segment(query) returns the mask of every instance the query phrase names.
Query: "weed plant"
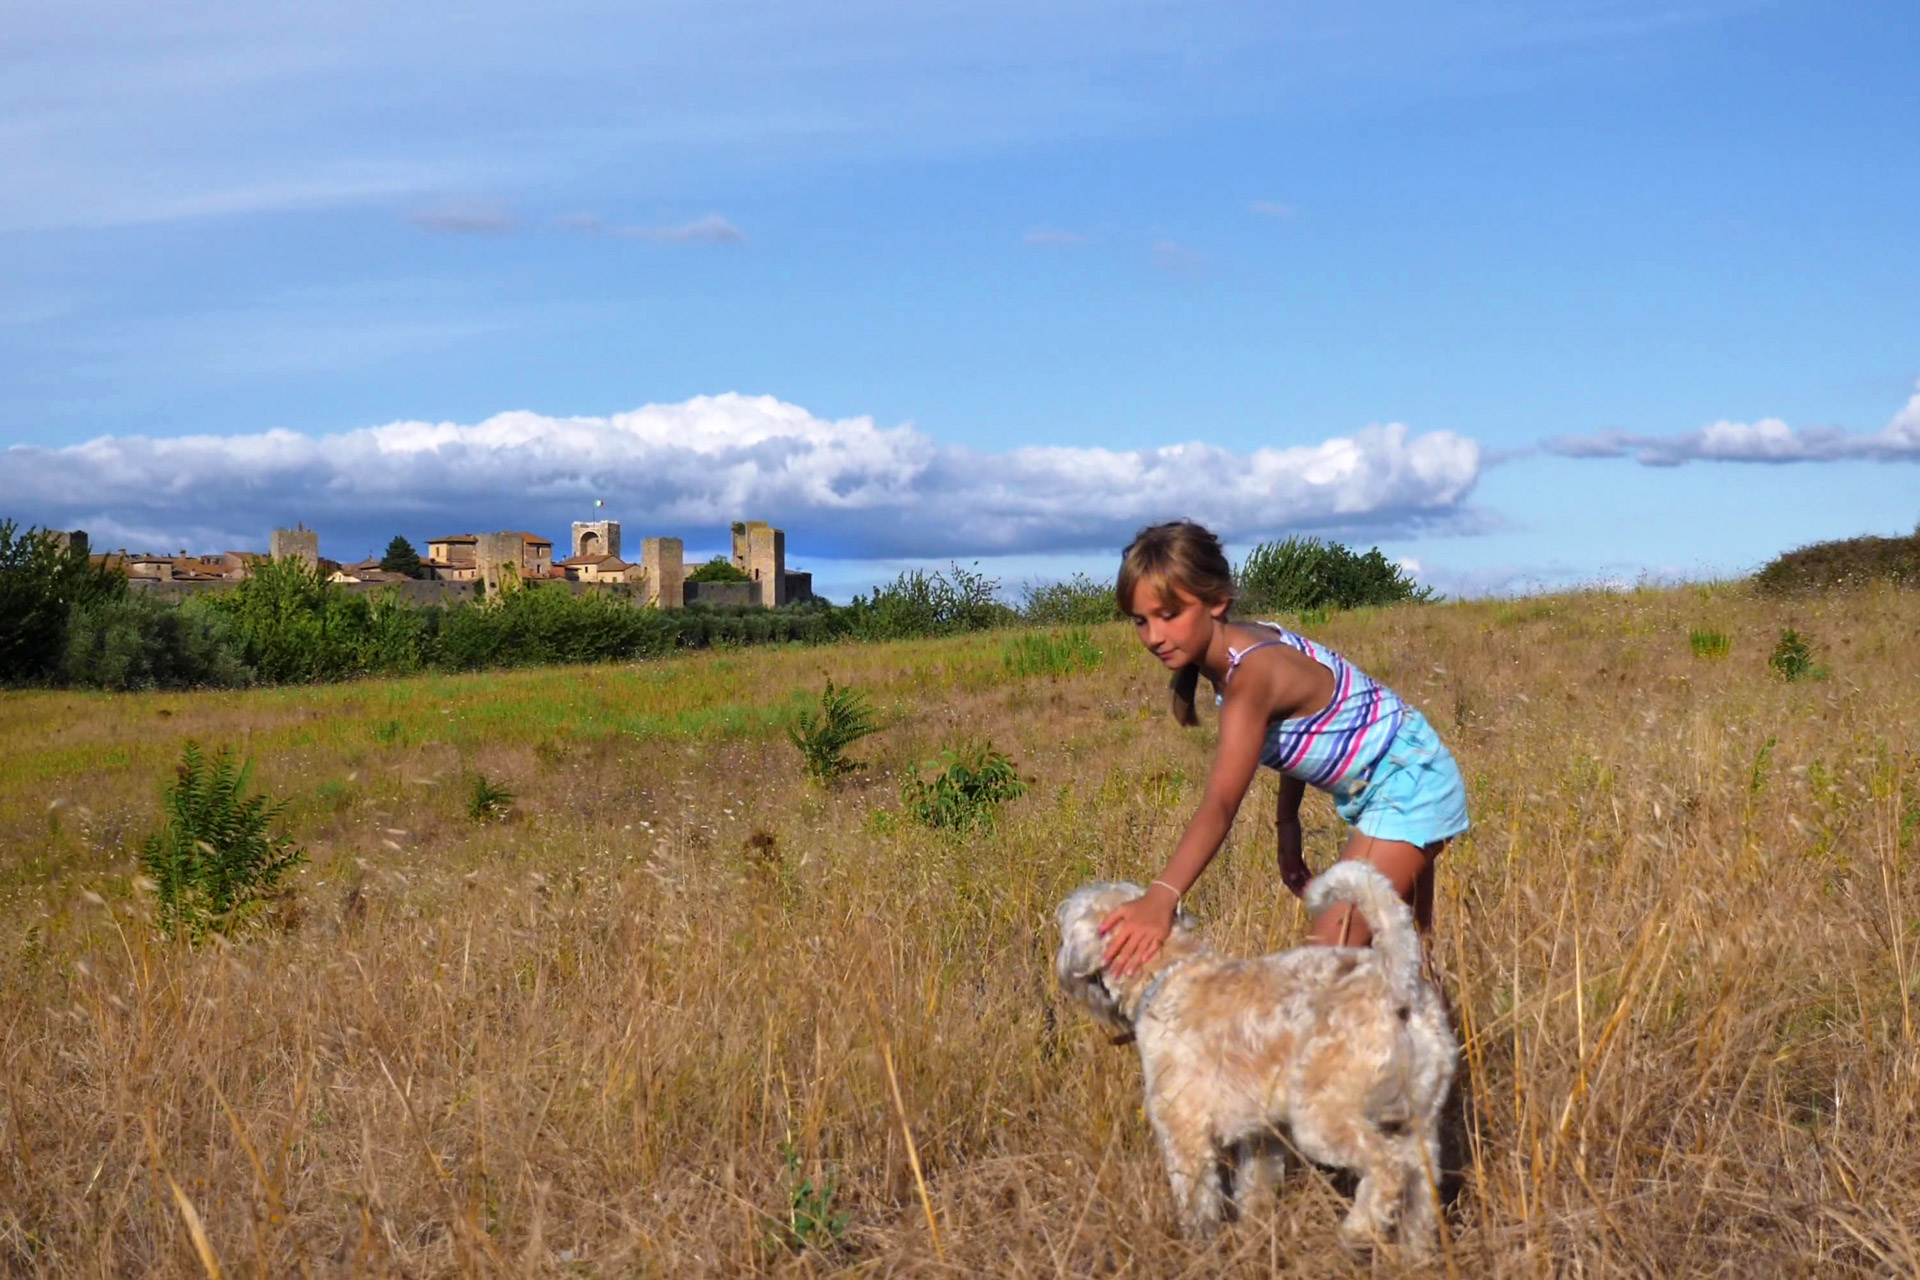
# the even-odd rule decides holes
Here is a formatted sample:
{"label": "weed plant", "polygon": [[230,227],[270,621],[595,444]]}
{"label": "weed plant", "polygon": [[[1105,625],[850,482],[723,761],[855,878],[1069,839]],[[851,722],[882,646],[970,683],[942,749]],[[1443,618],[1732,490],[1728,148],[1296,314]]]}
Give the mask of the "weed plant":
{"label": "weed plant", "polygon": [[503,783],[489,780],[485,775],[476,772],[470,782],[467,804],[467,816],[475,822],[482,823],[504,821],[511,813],[514,797],[510,788]]}
{"label": "weed plant", "polygon": [[1068,676],[1097,670],[1106,655],[1086,628],[1074,627],[1063,632],[1049,631],[1025,631],[1011,638],[1004,647],[1007,670],[1016,677],[1048,676]]}
{"label": "weed plant", "polygon": [[[937,831],[958,832],[991,830],[1002,805],[1024,795],[1026,788],[1010,759],[987,743],[974,743],[944,752],[936,759],[925,764],[903,783],[902,803],[910,817],[920,825]],[[926,770],[933,770],[932,777],[923,776]]]}
{"label": "weed plant", "polygon": [[858,691],[834,685],[829,678],[816,709],[801,708],[787,729],[789,739],[801,755],[806,775],[821,785],[828,785],[865,767],[865,763],[847,758],[844,751],[852,744],[877,732],[879,727],[867,697]]}
{"label": "weed plant", "polygon": [[1769,668],[1781,679],[1791,682],[1807,678],[1822,679],[1826,677],[1826,669],[1816,662],[1810,642],[1794,628],[1783,629],[1768,660]]}
{"label": "weed plant", "polygon": [[196,743],[187,742],[173,783],[164,792],[165,823],[141,845],[139,863],[154,888],[161,932],[199,942],[212,933],[231,936],[247,928],[271,901],[285,877],[307,859],[289,837],[270,831],[288,807],[263,795],[247,795],[251,766],[222,749],[209,762]]}
{"label": "weed plant", "polygon": [[1708,629],[1693,628],[1688,631],[1689,649],[1695,658],[1713,660],[1722,659],[1729,655],[1732,639],[1724,632]]}

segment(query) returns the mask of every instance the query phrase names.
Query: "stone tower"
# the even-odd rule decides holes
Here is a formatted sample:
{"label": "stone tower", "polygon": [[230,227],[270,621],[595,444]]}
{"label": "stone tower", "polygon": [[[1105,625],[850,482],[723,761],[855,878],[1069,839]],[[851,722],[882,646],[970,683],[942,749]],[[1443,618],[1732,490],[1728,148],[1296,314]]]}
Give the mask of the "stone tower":
{"label": "stone tower", "polygon": [[291,559],[298,560],[311,570],[318,570],[318,536],[316,531],[306,530],[303,525],[291,529],[273,529],[270,536],[270,559],[275,562]]}
{"label": "stone tower", "polygon": [[621,554],[621,527],[618,521],[602,520],[587,522],[573,522],[571,532],[571,557],[579,557],[585,555],[609,555],[618,558]]}
{"label": "stone tower", "polygon": [[784,605],[787,599],[784,545],[784,532],[763,521],[735,522],[732,529],[733,564],[753,581],[757,603],[769,608]]}
{"label": "stone tower", "polygon": [[662,608],[680,608],[684,606],[686,573],[683,540],[672,537],[651,537],[642,540],[642,557],[646,578],[646,601]]}

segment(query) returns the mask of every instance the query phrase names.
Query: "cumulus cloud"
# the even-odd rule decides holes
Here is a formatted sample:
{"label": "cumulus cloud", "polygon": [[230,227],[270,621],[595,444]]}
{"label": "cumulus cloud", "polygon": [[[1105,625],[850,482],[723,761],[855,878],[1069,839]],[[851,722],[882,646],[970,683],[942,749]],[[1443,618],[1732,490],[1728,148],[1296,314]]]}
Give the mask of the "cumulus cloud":
{"label": "cumulus cloud", "polygon": [[624,239],[668,243],[693,244],[744,244],[747,237],[729,220],[715,212],[682,224],[651,226],[642,225],[622,226],[607,224],[595,215],[586,214],[565,216],[557,220],[563,225],[592,234]]}
{"label": "cumulus cloud", "polygon": [[1672,467],[1695,461],[1719,461],[1773,463],[1822,462],[1849,459],[1920,461],[1920,392],[1916,392],[1883,430],[1870,433],[1851,432],[1837,427],[1794,428],[1774,417],[1751,422],[1718,421],[1691,432],[1670,436],[1641,435],[1619,430],[1549,439],[1541,446],[1549,452],[1571,458],[1617,458],[1632,455],[1643,465]]}
{"label": "cumulus cloud", "polygon": [[0,456],[0,510],[42,526],[144,530],[166,546],[192,535],[193,546],[260,545],[270,527],[301,520],[351,555],[400,531],[416,538],[493,528],[526,527],[557,535],[601,497],[634,537],[657,531],[694,538],[741,518],[773,519],[809,555],[846,558],[936,558],[1117,548],[1142,523],[1183,515],[1206,521],[1231,542],[1302,528],[1383,531],[1469,520],[1466,500],[1482,469],[1477,442],[1445,431],[1415,435],[1403,424],[1376,425],[1316,444],[1239,453],[1197,441],[1139,450],[1037,445],[990,453],[941,444],[910,425],[883,427],[866,417],[828,421],[776,398],[725,394],[601,417],[555,417],[511,411],[474,424],[399,422],[317,438],[281,429],[247,436],[105,437],[63,448],[14,446]]}

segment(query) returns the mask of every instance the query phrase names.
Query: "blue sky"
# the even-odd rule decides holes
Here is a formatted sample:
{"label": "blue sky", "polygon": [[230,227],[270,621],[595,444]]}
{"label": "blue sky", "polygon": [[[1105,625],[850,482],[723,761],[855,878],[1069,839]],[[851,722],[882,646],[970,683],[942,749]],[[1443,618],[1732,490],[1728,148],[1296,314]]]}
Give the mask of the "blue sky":
{"label": "blue sky", "polygon": [[527,526],[556,539],[601,496],[632,537],[666,531],[713,550],[729,518],[771,518],[789,529],[790,556],[842,596],[908,564],[978,558],[1010,583],[1082,569],[1105,575],[1132,526],[1172,514],[1210,521],[1236,545],[1299,531],[1380,545],[1447,591],[1480,592],[1637,577],[1742,573],[1787,546],[1920,522],[1920,161],[1919,11],[1910,5],[1623,0],[1299,3],[630,3],[150,6],[123,0],[28,0],[0,38],[0,512],[145,550],[259,546],[279,519],[319,528],[325,554],[354,559],[392,536]]}

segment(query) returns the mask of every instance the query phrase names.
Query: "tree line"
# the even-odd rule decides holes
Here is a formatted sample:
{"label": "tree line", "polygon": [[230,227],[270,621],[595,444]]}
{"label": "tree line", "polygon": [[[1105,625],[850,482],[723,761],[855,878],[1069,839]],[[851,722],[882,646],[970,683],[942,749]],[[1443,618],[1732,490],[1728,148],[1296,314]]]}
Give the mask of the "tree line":
{"label": "tree line", "polygon": [[[774,609],[695,604],[683,609],[638,608],[628,596],[609,591],[575,592],[552,584],[528,583],[499,594],[448,603],[413,604],[394,591],[349,592],[296,560],[264,563],[230,589],[170,601],[129,587],[126,577],[47,533],[0,519],[0,685],[111,689],[231,687],[553,664],[640,660],[704,647],[890,640],[947,635],[1009,625],[1090,625],[1119,617],[1110,584],[1082,575],[1025,588],[1019,605],[1004,602],[998,579],[956,563],[944,571],[911,570],[842,606],[815,599]],[[1376,550],[1362,555],[1316,540],[1292,539],[1256,548],[1242,567],[1247,609],[1288,612],[1423,599],[1427,595]]]}

